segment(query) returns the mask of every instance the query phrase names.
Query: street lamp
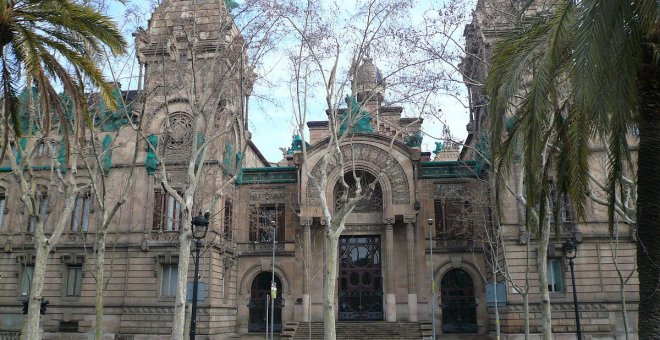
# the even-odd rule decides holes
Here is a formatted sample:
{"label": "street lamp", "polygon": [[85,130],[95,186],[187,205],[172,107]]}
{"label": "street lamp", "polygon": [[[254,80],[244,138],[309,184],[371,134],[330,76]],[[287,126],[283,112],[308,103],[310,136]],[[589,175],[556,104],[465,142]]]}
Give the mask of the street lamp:
{"label": "street lamp", "polygon": [[192,228],[192,235],[195,240],[195,268],[193,289],[191,318],[190,335],[190,339],[194,340],[196,331],[196,315],[198,291],[199,275],[199,263],[200,259],[201,239],[205,238],[208,229],[210,213],[206,212],[203,216],[200,210],[198,215],[193,218],[191,222]]}
{"label": "street lamp", "polygon": [[274,337],[274,318],[275,300],[277,296],[277,289],[275,281],[275,247],[276,239],[275,241],[276,229],[276,224],[275,220],[270,222],[272,228],[271,232],[272,246],[272,266],[271,289],[271,320],[270,324],[271,328],[271,339],[275,338]]}
{"label": "street lamp", "polygon": [[432,231],[433,219],[429,218],[428,220],[429,236],[430,254],[431,270],[430,274],[432,294],[431,293],[432,301],[431,305],[432,311],[432,340],[436,340],[435,317],[435,303],[436,305],[435,292],[434,270],[433,261],[433,242]]}
{"label": "street lamp", "polygon": [[579,242],[575,238],[575,236],[573,236],[564,242],[562,248],[564,255],[569,261],[569,267],[570,265],[572,283],[574,304],[576,325],[577,337],[578,340],[582,340],[581,328],[580,324],[579,309],[577,297],[575,280],[574,267],[574,260],[577,254],[577,247]]}

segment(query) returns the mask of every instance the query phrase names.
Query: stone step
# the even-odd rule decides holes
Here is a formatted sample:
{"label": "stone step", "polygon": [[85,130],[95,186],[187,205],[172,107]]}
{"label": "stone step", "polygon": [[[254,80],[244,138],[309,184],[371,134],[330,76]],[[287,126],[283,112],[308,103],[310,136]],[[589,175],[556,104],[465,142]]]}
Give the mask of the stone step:
{"label": "stone step", "polygon": [[[392,323],[382,321],[378,322],[336,322],[336,331],[337,339],[342,340],[370,340],[381,339],[404,340],[418,340],[422,339],[421,329],[419,323],[405,322]],[[301,340],[310,339],[319,339],[323,337],[323,333],[324,327],[322,322],[313,322],[310,324],[301,322],[295,325],[286,325],[291,329],[296,328],[293,334],[287,334],[286,339],[291,335],[293,339]]]}

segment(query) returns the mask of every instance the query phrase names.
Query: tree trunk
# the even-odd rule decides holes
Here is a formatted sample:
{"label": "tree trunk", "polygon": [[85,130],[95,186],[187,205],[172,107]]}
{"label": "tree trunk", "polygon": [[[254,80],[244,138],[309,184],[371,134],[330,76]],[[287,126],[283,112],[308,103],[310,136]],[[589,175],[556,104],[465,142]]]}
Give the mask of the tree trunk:
{"label": "tree trunk", "polygon": [[549,218],[546,215],[542,220],[540,237],[538,241],[537,250],[537,258],[541,303],[541,312],[542,340],[552,340],[552,320],[550,298],[548,286],[547,267],[547,258],[550,230]]}
{"label": "tree trunk", "polygon": [[621,282],[620,285],[620,292],[621,304],[623,320],[624,325],[625,339],[629,340],[629,327],[627,315],[627,311],[625,293],[625,282]]}
{"label": "tree trunk", "polygon": [[96,273],[96,300],[95,304],[96,314],[95,337],[96,340],[100,340],[103,335],[103,317],[104,315],[103,306],[104,280],[104,269],[106,245],[105,240],[107,234],[107,230],[101,230],[97,236],[97,244],[96,267],[95,265]]}
{"label": "tree trunk", "polygon": [[335,236],[331,233],[326,233],[326,237],[328,246],[326,252],[326,266],[324,278],[324,295],[323,299],[324,303],[324,311],[323,315],[324,319],[324,340],[336,340],[335,319],[335,303],[334,305],[337,275],[338,245],[339,235]]}
{"label": "tree trunk", "polygon": [[496,334],[496,340],[500,340],[500,334],[501,326],[499,310],[497,295],[497,291],[498,285],[497,287],[497,282],[494,278],[493,282],[494,292],[494,308],[495,312]]}
{"label": "tree trunk", "polygon": [[185,317],[186,295],[189,260],[190,262],[191,240],[190,226],[191,216],[190,209],[185,209],[182,214],[181,227],[179,238],[179,253],[178,266],[177,289],[174,307],[173,323],[172,330],[172,339],[183,339],[185,327]]}
{"label": "tree trunk", "polygon": [[637,255],[639,279],[639,339],[660,339],[660,295],[658,288],[660,277],[660,173],[660,118],[660,73],[653,60],[654,56],[653,46],[657,46],[660,42],[660,27],[656,22],[650,41],[645,41],[642,47],[643,59],[638,71],[639,97],[639,118],[638,183],[638,213],[637,218],[638,232]]}
{"label": "tree trunk", "polygon": [[40,328],[40,309],[43,286],[49,253],[48,245],[44,236],[40,235],[41,236],[35,236],[35,244],[36,252],[32,280],[30,286],[29,305],[25,323],[23,335],[22,339],[27,340],[37,340],[41,339]]}
{"label": "tree trunk", "polygon": [[524,338],[525,340],[529,340],[530,336],[529,317],[529,294],[527,291],[523,296],[523,300],[524,320]]}

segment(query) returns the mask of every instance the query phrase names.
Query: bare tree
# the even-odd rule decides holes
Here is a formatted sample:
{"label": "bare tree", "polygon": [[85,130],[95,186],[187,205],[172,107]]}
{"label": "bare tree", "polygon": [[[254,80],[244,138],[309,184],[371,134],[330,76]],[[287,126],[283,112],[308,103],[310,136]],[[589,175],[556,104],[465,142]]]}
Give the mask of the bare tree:
{"label": "bare tree", "polygon": [[[29,232],[32,236],[35,250],[34,266],[31,276],[27,315],[24,321],[22,333],[25,339],[40,339],[41,333],[39,322],[42,299],[42,293],[49,254],[57,244],[63,232],[69,224],[76,197],[81,188],[76,181],[79,147],[84,139],[82,124],[77,117],[81,117],[68,112],[69,121],[45,121],[40,107],[36,105],[38,93],[32,89],[30,78],[23,93],[21,124],[22,135],[18,136],[9,131],[14,148],[8,154],[13,176],[21,193],[21,198],[28,220]],[[57,192],[61,203],[59,214],[52,216],[48,205],[57,201],[49,199],[49,193]],[[57,147],[53,136],[65,135]],[[66,110],[63,105],[59,110]]]}
{"label": "bare tree", "polygon": [[[326,252],[324,262],[324,286],[323,307],[325,339],[335,339],[335,284],[337,277],[339,240],[350,215],[361,203],[370,198],[390,167],[395,166],[393,158],[388,156],[381,168],[370,176],[359,170],[353,148],[356,143],[355,134],[370,129],[370,124],[376,125],[377,131],[382,123],[388,127],[389,149],[383,152],[391,155],[395,142],[414,137],[421,124],[421,119],[412,119],[403,126],[395,126],[385,121],[368,123],[368,116],[377,117],[367,103],[381,94],[377,88],[364,89],[355,77],[363,63],[371,63],[370,59],[375,58],[388,70],[387,74],[377,70],[378,83],[375,87],[387,85],[393,95],[387,103],[407,104],[417,118],[427,116],[437,108],[432,93],[446,92],[450,83],[445,73],[439,71],[443,63],[452,58],[449,50],[440,57],[427,57],[417,46],[429,46],[431,35],[426,35],[407,19],[412,4],[404,1],[365,1],[350,9],[340,2],[324,4],[309,1],[305,3],[288,2],[270,7],[293,32],[297,43],[287,50],[290,61],[292,104],[296,125],[296,133],[302,137],[302,148],[294,156],[301,168],[305,181],[313,189],[306,194],[319,205],[322,220],[325,226]],[[306,145],[305,127],[310,111],[317,107],[325,108],[329,121],[326,137],[313,151],[316,158],[312,166],[310,151]],[[332,199],[326,195],[336,184],[338,196]],[[460,19],[443,18],[448,26],[451,22],[457,27]],[[336,182],[329,176],[338,168],[341,174]],[[387,304],[394,304],[394,294],[387,294]],[[322,104],[314,105],[315,93],[322,99]],[[312,213],[309,207],[303,207],[303,215]],[[358,92],[369,94],[358,99]],[[336,13],[329,19],[327,13]],[[411,43],[416,37],[419,44]],[[351,43],[344,43],[349,36]]]}
{"label": "bare tree", "polygon": [[[149,29],[137,33],[138,57],[142,65],[146,65],[145,82],[145,111],[152,119],[145,123],[144,138],[153,156],[151,168],[157,175],[164,192],[175,200],[181,210],[178,245],[179,258],[172,338],[181,339],[184,333],[186,287],[190,257],[192,234],[190,222],[193,215],[202,210],[214,211],[226,188],[240,177],[240,171],[250,138],[247,128],[247,100],[256,77],[251,67],[269,45],[268,33],[272,27],[250,7],[236,9],[235,16],[245,15],[241,22],[245,25],[239,29],[224,2],[212,1],[180,2],[165,2],[155,10]],[[183,17],[172,22],[165,21],[165,16],[171,11],[184,12]],[[253,58],[248,60],[248,50]],[[213,18],[209,23],[209,15]]]}

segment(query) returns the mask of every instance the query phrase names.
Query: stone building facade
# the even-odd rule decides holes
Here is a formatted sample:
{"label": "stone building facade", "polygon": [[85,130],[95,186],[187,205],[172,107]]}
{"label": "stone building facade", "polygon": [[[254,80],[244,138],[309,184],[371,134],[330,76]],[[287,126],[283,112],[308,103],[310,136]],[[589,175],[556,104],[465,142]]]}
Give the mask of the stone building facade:
{"label": "stone building facade", "polygon": [[[178,260],[178,229],[177,206],[160,187],[165,166],[169,184],[183,191],[188,184],[184,166],[189,159],[196,124],[228,132],[210,142],[195,207],[213,212],[200,264],[200,291],[197,332],[202,338],[221,339],[265,331],[266,305],[272,279],[276,282],[275,329],[281,332],[289,322],[322,321],[326,226],[318,190],[305,173],[319,174],[329,135],[327,121],[308,122],[310,138],[304,159],[295,140],[282,166],[272,167],[248,140],[246,102],[250,92],[250,71],[244,67],[240,38],[222,2],[210,0],[166,1],[152,15],[148,29],[138,34],[138,57],[143,68],[144,87],[135,99],[134,110],[144,107],[144,135],[137,140],[128,126],[120,126],[114,138],[126,145],[114,152],[108,180],[120,183],[127,178],[132,146],[139,142],[138,164],[130,194],[113,224],[106,263],[109,278],[105,296],[105,331],[119,339],[163,339],[172,331],[173,280]],[[522,297],[512,289],[512,283],[522,285],[529,274],[532,333],[539,333],[537,266],[526,266],[527,248],[520,207],[512,195],[503,198],[500,252],[493,254],[490,236],[494,227],[487,167],[466,148],[459,156],[456,147],[439,150],[434,158],[419,149],[421,121],[402,117],[403,108],[383,105],[387,88],[372,60],[365,60],[356,72],[354,97],[370,118],[366,130],[355,131],[351,141],[340,145],[341,154],[351,159],[361,178],[378,182],[371,196],[359,204],[348,218],[340,240],[336,303],[337,321],[419,322],[426,329],[435,321],[437,334],[493,334],[496,304],[504,337],[515,339],[522,333]],[[607,233],[605,210],[593,203],[589,221],[577,224],[567,209],[563,224],[567,236],[578,231],[582,237],[575,273],[580,296],[583,330],[595,339],[612,339],[622,332],[621,298],[616,268],[634,272],[635,247],[631,233],[622,234],[615,250]],[[41,324],[46,338],[84,339],[94,331],[94,226],[97,219],[93,206],[83,207],[89,228],[85,230],[69,228],[50,257],[43,296],[51,302]],[[15,198],[17,188],[10,175],[0,178],[0,204],[4,211],[0,229],[0,333],[19,330],[22,318],[21,309],[33,253],[29,221]],[[553,327],[559,338],[570,338],[575,330],[569,272],[558,239],[551,248]],[[498,32],[492,3],[480,0],[473,23],[467,27],[468,52],[486,56]],[[350,169],[331,162],[327,169],[328,186],[322,189],[330,209],[336,209],[340,177],[351,183]],[[476,147],[483,133],[485,112],[481,105],[473,105],[467,144]],[[635,273],[625,289],[630,324],[635,325],[637,289]],[[469,57],[463,64],[475,79],[485,79],[485,68]],[[55,191],[51,191],[47,213],[55,215],[62,209]],[[215,63],[214,46],[224,46],[226,63]],[[193,83],[189,66],[194,58],[203,71]],[[472,104],[484,101],[481,90],[470,88]],[[493,273],[493,269],[507,269],[511,281]],[[222,190],[224,181],[238,172],[235,183]],[[188,41],[193,22],[200,40]],[[196,106],[191,101],[201,98],[214,105]],[[534,246],[529,247],[529,258],[534,262]],[[162,162],[151,161],[157,152]],[[12,171],[3,165],[2,174]],[[194,279],[191,265],[189,284]],[[214,84],[222,78],[222,88]]]}
{"label": "stone building facade", "polygon": [[[594,337],[612,338],[625,334],[622,302],[624,298],[631,337],[635,337],[636,332],[639,291],[635,261],[636,253],[635,227],[622,221],[617,224],[618,236],[611,236],[608,230],[607,207],[601,203],[606,194],[599,185],[606,182],[606,153],[600,144],[594,140],[590,164],[593,180],[590,184],[593,196],[587,201],[586,221],[578,221],[567,200],[555,197],[552,204],[561,204],[561,234],[557,236],[552,232],[548,253],[553,331],[559,333],[576,333],[576,328],[570,272],[567,261],[563,256],[562,243],[574,236],[580,241],[575,266],[576,289],[580,303],[581,328],[583,332]],[[488,67],[483,61],[488,59],[498,40],[518,27],[550,13],[555,2],[537,1],[517,1],[479,0],[473,13],[471,23],[465,27],[466,56],[460,66],[468,92],[470,104],[470,121],[467,126],[468,134],[460,159],[476,158],[475,150],[483,151],[489,124],[489,114],[485,89]],[[502,194],[500,226],[506,251],[502,256],[516,284],[524,283],[528,250],[532,262],[529,300],[531,304],[531,332],[540,332],[539,290],[536,275],[534,235],[530,235],[525,226],[525,207],[515,196],[520,193],[522,183],[519,166],[515,165],[507,184],[511,190]],[[512,290],[511,282],[507,282],[506,303],[499,309],[503,334],[523,334],[523,296]],[[638,139],[632,130],[628,140],[634,156]],[[552,279],[559,277],[562,281],[552,285]],[[491,320],[495,309],[489,306]]]}

